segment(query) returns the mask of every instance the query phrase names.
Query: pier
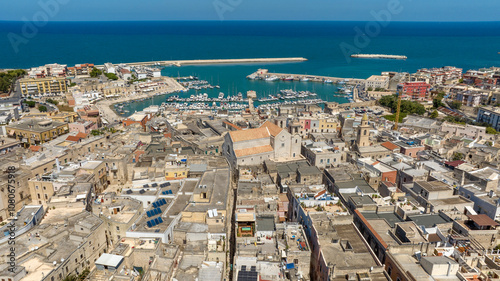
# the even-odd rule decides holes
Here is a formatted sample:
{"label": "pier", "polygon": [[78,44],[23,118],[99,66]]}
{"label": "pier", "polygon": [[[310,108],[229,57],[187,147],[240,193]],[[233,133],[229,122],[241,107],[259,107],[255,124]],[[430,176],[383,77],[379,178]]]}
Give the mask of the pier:
{"label": "pier", "polygon": [[[239,59],[220,59],[198,60],[172,60],[156,61],[142,62],[122,63],[131,66],[169,66],[176,65],[174,66],[191,65],[200,65],[223,64],[239,64],[262,63],[279,63],[298,62],[307,61],[307,59],[302,57],[291,57],[289,58],[261,58]],[[104,65],[96,65],[97,68],[104,68]]]}
{"label": "pier", "polygon": [[396,59],[403,60],[407,59],[407,56],[397,55],[376,54],[375,54],[354,54],[350,56],[353,58],[358,58],[377,59]]}
{"label": "pier", "polygon": [[275,73],[271,73],[264,69],[259,69],[259,70],[247,76],[247,78],[252,80],[259,79],[266,80],[274,77],[278,80],[289,81],[315,82],[328,83],[342,83],[354,85],[361,84],[365,84],[365,79],[351,78],[345,78],[325,76],[312,75],[302,74],[293,74]]}

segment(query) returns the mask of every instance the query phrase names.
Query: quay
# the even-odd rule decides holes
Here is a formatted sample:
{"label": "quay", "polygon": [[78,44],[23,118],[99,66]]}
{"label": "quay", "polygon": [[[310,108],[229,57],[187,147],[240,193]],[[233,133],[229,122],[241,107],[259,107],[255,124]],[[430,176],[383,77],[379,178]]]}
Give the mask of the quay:
{"label": "quay", "polygon": [[[163,66],[169,66],[173,65],[177,66],[188,65],[200,65],[223,64],[236,64],[259,63],[277,63],[298,62],[307,61],[307,59],[302,57],[292,57],[288,58],[261,58],[239,59],[220,59],[198,60],[173,60],[157,61],[141,62],[123,63],[132,66],[148,66],[152,65]],[[97,68],[104,68],[104,65],[96,65]]]}
{"label": "quay", "polygon": [[366,79],[352,78],[346,78],[323,76],[314,75],[298,74],[271,73],[264,69],[259,69],[259,70],[247,76],[247,78],[252,80],[259,79],[265,80],[272,79],[268,81],[276,80],[293,81],[311,82],[332,83],[342,83],[355,85],[360,84],[364,84]]}
{"label": "quay", "polygon": [[377,54],[354,54],[350,56],[353,58],[369,58],[380,59],[396,59],[403,60],[407,59],[407,56],[399,55],[395,55]]}

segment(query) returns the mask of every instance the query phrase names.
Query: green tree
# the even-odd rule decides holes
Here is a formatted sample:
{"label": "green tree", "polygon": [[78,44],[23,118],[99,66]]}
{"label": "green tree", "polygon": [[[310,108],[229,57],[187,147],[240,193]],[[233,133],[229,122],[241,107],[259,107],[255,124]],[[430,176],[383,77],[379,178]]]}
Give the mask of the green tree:
{"label": "green tree", "polygon": [[113,80],[118,80],[118,78],[116,74],[111,73],[107,73],[104,75],[106,75],[108,79]]}
{"label": "green tree", "polygon": [[452,159],[453,161],[460,160],[464,159],[465,156],[461,153],[459,152],[455,152],[452,157]]}
{"label": "green tree", "polygon": [[56,105],[60,102],[57,101],[52,99],[49,99],[45,100],[49,103]]}
{"label": "green tree", "polygon": [[453,101],[450,105],[451,108],[459,110],[461,109],[462,103],[458,101]]}
{"label": "green tree", "polygon": [[11,70],[4,72],[0,72],[0,92],[9,92],[11,88],[11,87],[18,77],[20,77],[26,74],[26,71],[21,69],[16,69],[18,70]]}
{"label": "green tree", "polygon": [[489,134],[497,135],[495,134],[499,133],[492,127],[487,127],[486,129],[486,133]]}
{"label": "green tree", "polygon": [[367,91],[373,91],[373,88],[372,87],[368,87]]}
{"label": "green tree", "polygon": [[38,108],[39,111],[42,112],[47,112],[47,107],[43,105],[40,105]]}
{"label": "green tree", "polygon": [[103,134],[101,131],[97,130],[91,130],[91,133],[93,136],[97,136]]}
{"label": "green tree", "polygon": [[72,274],[71,274],[67,276],[62,280],[65,281],[78,281],[78,280],[77,276],[76,276]]}
{"label": "green tree", "polygon": [[26,104],[31,108],[35,107],[36,103],[37,102],[33,101],[29,100],[30,101],[25,101],[25,105]]}
{"label": "green tree", "polygon": [[102,73],[102,71],[94,67],[90,73],[90,76],[95,78],[96,77],[100,76]]}
{"label": "green tree", "polygon": [[444,106],[443,102],[442,104],[442,99],[438,98],[434,98],[433,101],[433,106],[434,108],[438,108]]}
{"label": "green tree", "polygon": [[430,118],[434,119],[438,117],[439,115],[437,111],[438,110],[435,110],[431,113]]}

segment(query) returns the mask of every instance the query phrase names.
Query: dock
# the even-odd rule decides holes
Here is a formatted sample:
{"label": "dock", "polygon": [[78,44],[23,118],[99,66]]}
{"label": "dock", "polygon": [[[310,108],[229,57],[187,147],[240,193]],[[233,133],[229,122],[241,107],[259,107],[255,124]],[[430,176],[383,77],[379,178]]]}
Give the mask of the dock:
{"label": "dock", "polygon": [[[220,59],[198,60],[168,60],[158,61],[140,62],[122,63],[131,66],[172,66],[193,65],[202,65],[225,64],[240,64],[263,63],[283,63],[300,62],[307,61],[307,59],[302,57],[291,57],[289,58],[261,58],[239,59]],[[104,68],[104,65],[96,65],[97,68]]]}
{"label": "dock", "polygon": [[350,56],[353,58],[358,58],[377,59],[396,59],[403,60],[407,59],[407,56],[399,55],[395,55],[377,54],[354,54]]}
{"label": "dock", "polygon": [[259,69],[259,70],[247,76],[247,78],[252,80],[259,79],[264,80],[270,77],[276,77],[276,80],[293,81],[301,81],[327,83],[342,83],[354,85],[360,84],[364,84],[366,80],[357,78],[345,78],[325,76],[312,75],[302,74],[295,74],[273,73],[267,72],[267,70]]}

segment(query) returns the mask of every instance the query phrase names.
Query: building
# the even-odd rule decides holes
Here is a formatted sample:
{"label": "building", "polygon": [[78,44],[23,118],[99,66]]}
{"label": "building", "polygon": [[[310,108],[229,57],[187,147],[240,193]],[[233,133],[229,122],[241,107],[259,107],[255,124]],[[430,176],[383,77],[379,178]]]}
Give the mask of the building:
{"label": "building", "polygon": [[448,85],[457,83],[462,77],[463,69],[455,67],[449,66],[444,66],[446,67],[426,69],[428,68],[419,69],[416,74],[421,76],[425,76],[429,78],[429,83],[435,85]]}
{"label": "building", "polygon": [[94,64],[86,63],[84,64],[77,64],[73,67],[69,67],[67,68],[68,72],[67,75],[70,76],[76,77],[79,76],[89,76],[94,67]]}
{"label": "building", "polygon": [[67,92],[67,81],[65,77],[47,77],[45,78],[23,78],[19,80],[19,84],[21,92],[24,96],[54,95],[61,94]]}
{"label": "building", "polygon": [[111,73],[116,74],[116,67],[111,63],[105,63],[104,66],[104,71],[107,73]]}
{"label": "building", "polygon": [[226,134],[223,146],[223,153],[231,164],[235,166],[258,165],[269,159],[300,159],[301,138],[298,134],[293,135],[269,121],[267,121],[258,128],[243,130],[232,131]]}
{"label": "building", "polygon": [[372,75],[372,76],[368,78],[365,82],[365,90],[369,89],[370,87],[372,90],[379,89],[388,89],[389,85],[390,78],[388,76]]}
{"label": "building", "polygon": [[28,74],[29,78],[36,78],[57,77],[65,77],[66,75],[67,65],[62,65],[55,63],[53,64],[46,64],[48,65],[32,68],[28,71]]}
{"label": "building", "polygon": [[488,124],[495,129],[495,130],[500,131],[500,111],[498,108],[490,107],[478,107],[477,119],[475,120],[478,122],[483,122]]}
{"label": "building", "polygon": [[312,143],[304,143],[302,146],[302,155],[308,160],[310,164],[315,166],[321,169],[331,166],[337,166],[345,160],[345,152],[338,147],[333,147],[328,145],[324,142],[316,142]]}
{"label": "building", "polygon": [[79,121],[77,122],[69,123],[68,125],[70,133],[71,132],[77,132],[89,135],[93,130],[97,130],[98,128],[97,124],[91,121]]}
{"label": "building", "polygon": [[398,86],[398,90],[401,94],[402,92],[402,97],[405,98],[412,100],[425,100],[427,95],[428,90],[431,88],[431,85],[427,83],[423,82],[404,82],[406,83],[399,84]]}
{"label": "building", "polygon": [[143,128],[145,132],[146,130],[146,125],[148,121],[150,121],[152,117],[151,114],[147,114],[142,112],[137,112],[130,116],[126,119],[122,121],[123,126],[126,127],[135,124],[140,124]]}
{"label": "building", "polygon": [[67,123],[59,122],[48,119],[27,119],[12,123],[7,126],[6,125],[8,136],[12,137],[22,142],[26,148],[32,145],[38,145],[54,139],[59,136],[68,133],[69,129]]}
{"label": "building", "polygon": [[356,145],[358,148],[363,147],[370,146],[370,132],[371,126],[369,125],[368,118],[367,114],[365,113],[362,118],[361,123],[358,127],[357,132],[357,138]]}

